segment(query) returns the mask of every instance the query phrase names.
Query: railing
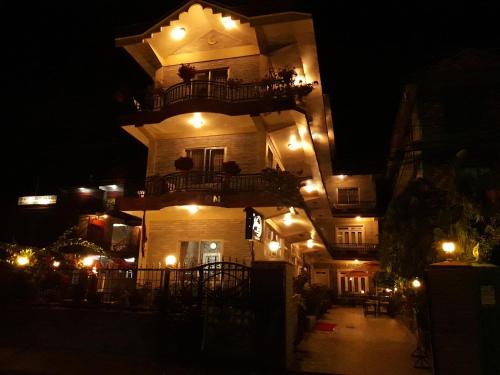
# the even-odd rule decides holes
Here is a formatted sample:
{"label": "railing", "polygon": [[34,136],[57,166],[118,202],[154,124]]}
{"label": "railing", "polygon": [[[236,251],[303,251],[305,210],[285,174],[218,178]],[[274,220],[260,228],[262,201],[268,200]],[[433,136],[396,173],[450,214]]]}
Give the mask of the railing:
{"label": "railing", "polygon": [[343,211],[350,211],[348,210],[355,211],[364,210],[375,209],[376,207],[376,202],[374,201],[357,201],[359,202],[341,203],[334,203],[333,205],[336,210]]}
{"label": "railing", "polygon": [[162,93],[153,95],[153,110],[158,110],[163,109],[169,105],[180,102],[198,99],[214,100],[227,103],[234,103],[263,100],[267,98],[272,100],[283,99],[290,99],[294,98],[288,85],[276,83],[270,85],[259,83],[235,84],[229,84],[225,82],[194,80],[188,83],[179,83],[168,88]]}
{"label": "railing", "polygon": [[[274,176],[270,176],[262,173],[254,174],[243,174],[232,176],[219,172],[180,172],[162,176],[151,176],[146,179],[146,195],[159,195],[171,192],[192,191],[207,191],[219,194],[223,192],[256,192],[260,191],[282,193],[292,186],[289,184],[294,184],[298,189],[299,179],[287,174],[286,176],[278,173]],[[278,181],[281,175],[287,180]]]}
{"label": "railing", "polygon": [[370,243],[352,244],[337,243],[333,244],[333,249],[337,249],[343,251],[349,251],[366,252],[366,253],[370,252],[377,251],[379,245],[378,244]]}
{"label": "railing", "polygon": [[360,244],[346,244],[336,243],[332,245],[333,254],[332,255],[337,258],[341,258],[350,259],[354,258],[367,259],[372,259],[376,258],[378,251],[378,244],[372,244],[368,243]]}

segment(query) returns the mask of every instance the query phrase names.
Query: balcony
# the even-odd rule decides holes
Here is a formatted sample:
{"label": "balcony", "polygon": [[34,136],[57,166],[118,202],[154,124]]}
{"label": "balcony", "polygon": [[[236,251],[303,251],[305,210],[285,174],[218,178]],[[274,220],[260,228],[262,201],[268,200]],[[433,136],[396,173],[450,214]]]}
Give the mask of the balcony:
{"label": "balcony", "polygon": [[303,202],[299,190],[300,183],[303,179],[286,172],[279,172],[275,170],[265,170],[261,173],[249,174],[241,174],[233,176],[220,172],[179,172],[161,176],[151,176],[147,178],[145,186],[145,198],[128,198],[121,201],[119,205],[121,210],[150,209],[157,209],[167,206],[189,204],[215,205],[227,207],[239,207],[282,204],[287,205],[299,205]]}
{"label": "balcony", "polygon": [[238,115],[268,112],[290,109],[302,110],[297,106],[296,99],[295,87],[281,83],[267,84],[261,83],[229,84],[225,82],[195,80],[188,83],[179,83],[164,90],[160,89],[145,100],[138,112],[128,114],[122,118],[122,122],[141,124],[159,122],[166,118],[187,112],[214,112],[232,115]]}
{"label": "balcony", "polygon": [[345,203],[333,203],[333,214],[336,216],[351,216],[354,214],[376,214],[377,210],[377,205],[375,201],[357,201],[359,202]]}
{"label": "balcony", "polygon": [[378,249],[378,244],[369,243],[357,244],[344,244],[336,243],[332,245],[332,255],[334,259],[345,260],[352,260],[356,259],[361,260],[373,260],[377,259]]}

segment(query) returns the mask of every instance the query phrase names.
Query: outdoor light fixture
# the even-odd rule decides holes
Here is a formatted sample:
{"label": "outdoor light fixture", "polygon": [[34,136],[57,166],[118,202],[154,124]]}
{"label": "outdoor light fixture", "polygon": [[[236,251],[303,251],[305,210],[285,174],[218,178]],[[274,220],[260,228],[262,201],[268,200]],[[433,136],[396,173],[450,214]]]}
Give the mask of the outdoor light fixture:
{"label": "outdoor light fixture", "polygon": [[184,38],[186,34],[186,32],[185,28],[181,27],[180,27],[173,29],[171,32],[171,37],[175,40],[180,40]]}
{"label": "outdoor light fixture", "polygon": [[412,287],[416,289],[420,288],[421,287],[421,283],[419,279],[418,281],[418,278],[415,278],[412,282]]}
{"label": "outdoor light fixture", "polygon": [[186,205],[188,206],[183,206],[190,212],[188,213],[195,214],[199,211],[199,207],[196,205]]}
{"label": "outdoor light fixture", "polygon": [[359,260],[358,259],[354,259],[354,263],[359,263]]}
{"label": "outdoor light fixture", "polygon": [[316,190],[316,188],[314,184],[310,181],[308,181],[305,186],[304,189],[307,193],[311,193]]}
{"label": "outdoor light fixture", "polygon": [[342,174],[337,176],[340,180],[344,180],[346,177],[347,176]]}
{"label": "outdoor light fixture", "polygon": [[173,255],[169,255],[165,257],[165,264],[168,266],[174,266],[176,264],[177,260],[175,256]]}
{"label": "outdoor light fixture", "polygon": [[388,293],[392,292],[392,290],[393,289],[387,288],[384,290]]}
{"label": "outdoor light fixture", "polygon": [[310,240],[307,240],[306,244],[307,248],[311,248],[310,249],[314,247],[314,243],[313,239],[308,239]]}
{"label": "outdoor light fixture", "polygon": [[19,256],[16,258],[16,262],[18,266],[25,266],[29,264],[29,258],[26,256]]}
{"label": "outdoor light fixture", "polygon": [[127,225],[125,224],[119,223],[115,223],[114,222],[113,227],[124,227]]}
{"label": "outdoor light fixture", "polygon": [[361,219],[361,216],[357,216],[354,218],[358,221],[362,220]]}
{"label": "outdoor light fixture", "polygon": [[229,30],[229,29],[233,29],[236,25],[235,21],[230,18],[232,17],[223,17],[222,20],[224,27]]}
{"label": "outdoor light fixture", "polygon": [[94,256],[87,256],[82,260],[82,264],[86,267],[89,267],[93,265],[95,259]]}
{"label": "outdoor light fixture", "polygon": [[197,111],[189,121],[195,128],[200,128],[204,125],[204,121],[201,115],[202,114],[198,112]]}
{"label": "outdoor light fixture", "polygon": [[272,241],[268,243],[269,250],[270,250],[274,252],[278,251],[280,247],[280,245],[278,241]]}
{"label": "outdoor light fixture", "polygon": [[295,135],[291,135],[289,140],[288,147],[290,150],[294,151],[300,148],[301,147],[301,143],[299,142],[298,141],[296,136]]}
{"label": "outdoor light fixture", "polygon": [[81,188],[78,188],[78,191],[82,193],[88,193],[92,192],[92,189],[87,188],[83,187],[79,187]]}
{"label": "outdoor light fixture", "polygon": [[134,263],[135,261],[135,257],[130,257],[132,258],[127,258],[123,259],[126,261],[124,262],[130,263]]}
{"label": "outdoor light fixture", "polygon": [[363,290],[361,290],[361,294],[365,294],[365,291]]}
{"label": "outdoor light fixture", "polygon": [[454,242],[448,241],[442,243],[442,249],[446,254],[450,255],[454,252],[456,247]]}
{"label": "outdoor light fixture", "polygon": [[290,213],[286,213],[284,217],[283,222],[286,226],[290,226],[292,224],[292,220],[291,215]]}
{"label": "outdoor light fixture", "polygon": [[289,207],[289,210],[290,214],[294,215],[298,214],[297,213],[294,207]]}
{"label": "outdoor light fixture", "polygon": [[217,248],[217,244],[215,242],[211,242],[210,245],[210,249],[215,250]]}
{"label": "outdoor light fixture", "polygon": [[58,268],[60,265],[60,261],[54,260],[53,265],[53,267]]}

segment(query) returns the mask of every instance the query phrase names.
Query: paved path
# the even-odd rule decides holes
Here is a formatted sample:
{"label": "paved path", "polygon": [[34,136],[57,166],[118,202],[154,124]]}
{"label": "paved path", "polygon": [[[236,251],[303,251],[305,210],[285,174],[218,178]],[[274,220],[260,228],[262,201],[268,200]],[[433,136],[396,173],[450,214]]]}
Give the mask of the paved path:
{"label": "paved path", "polygon": [[327,312],[321,321],[336,324],[337,326],[334,332],[315,331],[308,334],[303,342],[299,345],[297,355],[298,359],[297,368],[304,371],[332,374],[372,375],[384,374],[405,375],[430,375],[429,371],[413,368],[414,359],[410,356],[416,346],[414,337],[406,327],[399,321],[385,316],[364,316],[362,308],[334,307]]}

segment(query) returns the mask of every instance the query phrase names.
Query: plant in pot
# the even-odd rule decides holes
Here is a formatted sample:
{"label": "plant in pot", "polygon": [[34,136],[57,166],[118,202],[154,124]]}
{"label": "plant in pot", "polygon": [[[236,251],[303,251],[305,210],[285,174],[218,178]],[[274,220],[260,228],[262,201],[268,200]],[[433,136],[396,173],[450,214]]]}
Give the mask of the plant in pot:
{"label": "plant in pot", "polygon": [[183,172],[189,172],[193,167],[194,166],[192,158],[188,157],[178,157],[180,158],[176,159],[174,163],[176,170]]}
{"label": "plant in pot", "polygon": [[227,161],[222,164],[222,168],[224,173],[225,173],[224,180],[225,185],[228,186],[230,181],[231,177],[234,176],[238,175],[241,171],[241,169],[238,164],[234,161]]}
{"label": "plant in pot", "polygon": [[187,64],[183,64],[179,67],[178,72],[178,76],[182,79],[184,83],[189,83],[195,76],[197,71],[195,67],[191,65]]}

